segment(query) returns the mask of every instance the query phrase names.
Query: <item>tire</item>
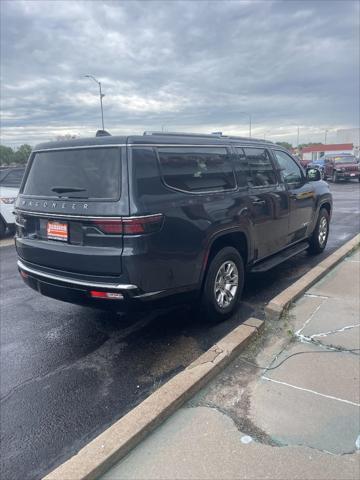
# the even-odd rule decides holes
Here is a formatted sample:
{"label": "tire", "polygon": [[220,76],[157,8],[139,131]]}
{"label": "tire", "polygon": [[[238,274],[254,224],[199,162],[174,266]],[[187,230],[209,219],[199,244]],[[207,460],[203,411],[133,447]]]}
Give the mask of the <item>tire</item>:
{"label": "tire", "polygon": [[317,222],[314,230],[309,240],[309,247],[308,251],[312,254],[318,254],[323,252],[326,246],[328,238],[329,232],[329,221],[330,219],[328,211],[324,208],[321,208],[319,214]]}
{"label": "tire", "polygon": [[4,221],[3,221],[1,217],[0,220],[0,238],[3,238],[5,236],[6,230],[6,225]]}
{"label": "tire", "polygon": [[[244,283],[244,265],[243,260],[239,252],[234,247],[225,247],[216,254],[209,265],[204,283],[201,300],[201,311],[206,315],[206,320],[215,323],[221,322],[231,316],[235,310],[241,297]],[[230,281],[227,284],[226,279]],[[236,275],[237,277],[237,286],[236,283]]]}

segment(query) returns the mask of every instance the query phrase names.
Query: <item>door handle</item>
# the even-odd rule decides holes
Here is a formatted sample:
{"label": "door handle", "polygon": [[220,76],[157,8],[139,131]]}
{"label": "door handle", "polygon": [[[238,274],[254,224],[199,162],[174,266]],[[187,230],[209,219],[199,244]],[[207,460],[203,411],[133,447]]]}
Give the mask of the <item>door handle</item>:
{"label": "door handle", "polygon": [[256,200],[251,203],[256,206],[265,205],[266,201],[265,203],[265,200]]}

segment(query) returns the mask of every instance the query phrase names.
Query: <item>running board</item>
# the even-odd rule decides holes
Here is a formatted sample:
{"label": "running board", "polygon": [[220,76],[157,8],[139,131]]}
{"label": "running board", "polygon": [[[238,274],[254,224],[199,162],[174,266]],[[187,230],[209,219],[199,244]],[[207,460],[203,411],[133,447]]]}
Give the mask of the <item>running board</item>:
{"label": "running board", "polygon": [[250,271],[252,273],[260,273],[265,272],[273,268],[283,262],[300,253],[304,251],[309,247],[309,244],[306,240],[300,243],[286,249],[260,262],[252,267]]}

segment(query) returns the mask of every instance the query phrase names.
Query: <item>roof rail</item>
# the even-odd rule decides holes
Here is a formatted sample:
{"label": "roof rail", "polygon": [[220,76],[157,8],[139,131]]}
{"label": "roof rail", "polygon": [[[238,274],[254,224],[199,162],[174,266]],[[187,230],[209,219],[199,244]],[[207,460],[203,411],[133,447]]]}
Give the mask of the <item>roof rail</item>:
{"label": "roof rail", "polygon": [[180,136],[184,137],[185,136],[192,137],[217,138],[233,140],[239,140],[252,142],[257,143],[274,143],[268,140],[258,139],[250,137],[245,137],[226,135],[222,134],[222,132],[214,132],[210,134],[198,133],[176,132],[149,131],[146,131],[142,134],[145,136],[149,136],[153,135],[160,136]]}
{"label": "roof rail", "polygon": [[273,142],[269,140],[261,139],[250,137],[229,136],[228,136],[222,136],[224,137],[233,140],[243,140],[255,142],[262,143],[266,143],[273,144]]}
{"label": "roof rail", "polygon": [[149,135],[164,136],[179,136],[200,137],[207,137],[205,138],[212,137],[220,137],[223,135],[215,134],[208,134],[198,133],[178,132],[172,132],[152,131],[146,131],[142,134],[145,136]]}

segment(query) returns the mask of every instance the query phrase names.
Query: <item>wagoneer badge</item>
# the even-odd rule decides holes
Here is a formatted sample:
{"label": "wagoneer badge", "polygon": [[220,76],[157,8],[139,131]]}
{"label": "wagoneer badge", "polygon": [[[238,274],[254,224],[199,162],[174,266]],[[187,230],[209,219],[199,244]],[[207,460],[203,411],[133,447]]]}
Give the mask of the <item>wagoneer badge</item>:
{"label": "wagoneer badge", "polygon": [[56,208],[66,209],[67,208],[73,210],[83,210],[88,208],[88,204],[86,203],[73,203],[69,202],[49,201],[43,201],[25,200],[21,200],[21,205],[24,206],[31,207]]}

